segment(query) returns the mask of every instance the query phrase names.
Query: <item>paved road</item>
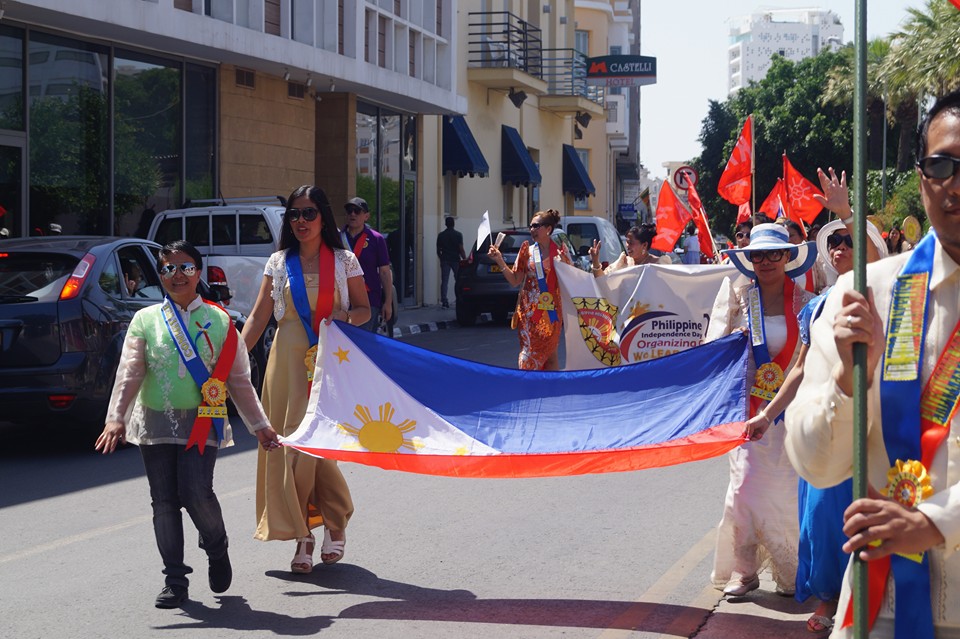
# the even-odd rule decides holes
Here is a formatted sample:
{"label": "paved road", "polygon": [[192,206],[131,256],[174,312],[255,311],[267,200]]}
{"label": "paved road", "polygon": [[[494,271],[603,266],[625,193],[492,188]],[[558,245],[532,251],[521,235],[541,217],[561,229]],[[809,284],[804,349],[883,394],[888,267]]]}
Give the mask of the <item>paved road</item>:
{"label": "paved road", "polygon": [[[287,572],[294,544],[252,540],[255,460],[254,439],[241,431],[238,444],[218,459],[216,485],[224,510],[235,568],[234,586],[223,596],[213,595],[206,585],[204,554],[188,541],[187,562],[195,567],[189,602],[182,610],[156,610],[151,603],[163,582],[152,533],[148,491],[136,447],[105,458],[91,453],[89,440],[52,444],[49,429],[0,428],[0,567],[0,636],[21,638],[154,637],[260,637],[321,635],[329,638],[618,637],[804,637],[803,613],[788,600],[765,594],[740,604],[719,603],[719,593],[707,586],[714,533],[726,484],[726,459],[637,473],[528,480],[463,480],[394,473],[356,465],[343,465],[358,509],[349,530],[345,560],[301,577]],[[506,327],[488,326],[415,335],[404,339],[427,348],[497,365],[515,367],[516,335]],[[187,522],[187,540],[196,533]]]}

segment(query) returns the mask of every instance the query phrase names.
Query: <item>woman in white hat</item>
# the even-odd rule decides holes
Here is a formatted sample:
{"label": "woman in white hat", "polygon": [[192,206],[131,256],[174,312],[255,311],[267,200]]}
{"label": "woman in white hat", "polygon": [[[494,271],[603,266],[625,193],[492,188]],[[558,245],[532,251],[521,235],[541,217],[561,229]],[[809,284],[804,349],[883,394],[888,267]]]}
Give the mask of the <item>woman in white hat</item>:
{"label": "woman in white hat", "polygon": [[766,558],[770,559],[777,593],[792,596],[795,587],[798,531],[797,510],[797,475],[783,451],[785,433],[781,414],[765,411],[766,404],[775,397],[799,350],[798,313],[813,296],[792,280],[810,268],[816,258],[816,248],[812,243],[790,244],[788,230],[778,224],[766,223],[753,226],[748,247],[726,251],[731,263],[750,280],[733,284],[725,280],[715,302],[707,335],[708,342],[741,329],[749,332],[751,345],[748,370],[749,406],[750,427],[743,433],[750,440],[730,453],[730,481],[718,533],[712,580],[727,595],[742,596],[759,587],[758,571]]}

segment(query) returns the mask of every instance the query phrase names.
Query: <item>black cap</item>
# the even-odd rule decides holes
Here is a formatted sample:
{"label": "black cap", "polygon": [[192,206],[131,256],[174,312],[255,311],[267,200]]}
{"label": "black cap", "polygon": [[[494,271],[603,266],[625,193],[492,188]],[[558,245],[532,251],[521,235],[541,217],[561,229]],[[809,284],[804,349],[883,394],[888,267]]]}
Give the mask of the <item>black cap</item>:
{"label": "black cap", "polygon": [[365,212],[369,212],[368,204],[363,198],[355,197],[347,201],[343,208],[348,209],[354,207],[358,208]]}

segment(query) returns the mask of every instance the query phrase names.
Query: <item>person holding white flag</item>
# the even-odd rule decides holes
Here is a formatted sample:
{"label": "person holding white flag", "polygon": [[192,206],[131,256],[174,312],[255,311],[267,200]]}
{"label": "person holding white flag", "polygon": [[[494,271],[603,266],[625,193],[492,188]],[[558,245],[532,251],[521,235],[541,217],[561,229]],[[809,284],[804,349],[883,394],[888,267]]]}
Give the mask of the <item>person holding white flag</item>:
{"label": "person holding white flag", "polygon": [[522,244],[513,269],[506,264],[497,246],[492,243],[487,253],[501,269],[504,276],[512,286],[521,286],[517,305],[518,321],[518,335],[521,346],[518,365],[521,370],[559,370],[559,364],[557,351],[562,333],[562,313],[559,288],[555,267],[555,259],[559,257],[565,263],[572,264],[564,246],[558,246],[550,237],[560,220],[559,212],[553,209],[536,213],[529,227],[533,243],[526,242]]}

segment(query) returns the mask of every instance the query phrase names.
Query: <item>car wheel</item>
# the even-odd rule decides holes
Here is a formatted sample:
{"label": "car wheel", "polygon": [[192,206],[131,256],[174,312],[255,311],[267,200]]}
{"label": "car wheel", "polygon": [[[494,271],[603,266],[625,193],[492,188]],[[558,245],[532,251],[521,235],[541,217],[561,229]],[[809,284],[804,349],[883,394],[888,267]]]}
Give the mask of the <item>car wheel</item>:
{"label": "car wheel", "polygon": [[458,301],[456,305],[456,318],[458,323],[462,326],[467,327],[475,325],[477,318],[477,314],[472,304],[462,301]]}

